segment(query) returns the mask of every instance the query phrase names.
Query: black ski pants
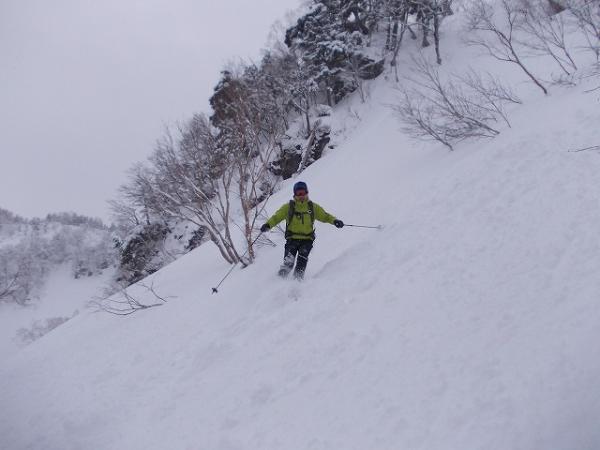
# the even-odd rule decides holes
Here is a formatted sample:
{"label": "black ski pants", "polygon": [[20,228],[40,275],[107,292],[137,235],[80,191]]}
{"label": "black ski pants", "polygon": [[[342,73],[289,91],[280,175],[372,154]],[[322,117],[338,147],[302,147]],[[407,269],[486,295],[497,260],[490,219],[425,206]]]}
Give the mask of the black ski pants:
{"label": "black ski pants", "polygon": [[306,268],[309,254],[313,246],[313,241],[308,239],[287,239],[284,249],[284,262],[279,273],[283,276],[287,276],[294,267],[294,262],[296,262],[294,273],[294,277],[301,279],[303,278]]}

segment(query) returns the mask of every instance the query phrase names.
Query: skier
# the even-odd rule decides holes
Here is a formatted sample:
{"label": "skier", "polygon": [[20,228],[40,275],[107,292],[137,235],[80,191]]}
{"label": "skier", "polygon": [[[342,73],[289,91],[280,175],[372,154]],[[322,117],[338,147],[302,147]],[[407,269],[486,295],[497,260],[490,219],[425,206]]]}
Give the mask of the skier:
{"label": "skier", "polygon": [[261,226],[260,231],[266,232],[286,218],[284,261],[278,273],[281,277],[287,277],[293,268],[297,256],[296,266],[294,272],[294,277],[302,281],[306,268],[309,254],[312,249],[315,238],[314,220],[332,224],[338,228],[342,228],[345,223],[325,211],[322,207],[308,199],[308,190],[305,182],[299,181],[293,186],[294,199],[281,206],[267,222]]}

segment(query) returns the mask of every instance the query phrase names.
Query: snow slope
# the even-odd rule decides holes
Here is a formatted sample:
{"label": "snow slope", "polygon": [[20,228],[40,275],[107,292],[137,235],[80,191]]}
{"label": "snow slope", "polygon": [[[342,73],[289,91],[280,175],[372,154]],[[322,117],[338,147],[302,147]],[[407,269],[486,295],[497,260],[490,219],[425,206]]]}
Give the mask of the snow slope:
{"label": "snow slope", "polygon": [[[70,213],[60,213],[45,219],[16,224],[4,223],[0,224],[0,249],[11,250],[0,255],[0,259],[6,258],[7,264],[34,258],[38,255],[45,256],[31,264],[27,277],[34,286],[30,291],[25,305],[20,305],[13,302],[0,302],[0,360],[7,359],[28,343],[29,339],[23,339],[18,331],[45,328],[47,321],[59,318],[64,320],[84,310],[94,297],[102,297],[116,269],[112,267],[104,267],[117,259],[112,238],[112,234],[109,230],[83,223],[83,217],[79,217],[81,224],[63,224],[57,218],[67,219]],[[79,278],[73,275],[79,270]],[[26,301],[22,295],[19,300]],[[94,274],[89,276],[88,271]]]}
{"label": "snow slope", "polygon": [[103,296],[103,291],[113,275],[114,269],[107,269],[102,274],[89,277],[73,278],[72,269],[69,264],[64,264],[55,267],[48,276],[40,294],[40,298],[25,307],[13,304],[0,304],[0,359],[4,360],[14,355],[27,344],[18,336],[18,331],[22,329],[30,329],[36,325],[42,326],[49,320],[55,318],[69,318],[86,310],[93,298]]}
{"label": "snow slope", "polygon": [[[271,233],[277,247],[262,247],[255,265],[234,272],[215,296],[210,291],[228,269],[211,246],[201,246],[151,277],[159,294],[174,297],[167,304],[123,318],[104,314],[81,314],[2,364],[0,392],[0,447],[11,449],[123,449],[290,450],[294,449],[529,450],[590,450],[600,448],[600,310],[597,305],[599,291],[600,153],[567,151],[600,143],[599,94],[588,81],[575,88],[556,88],[545,98],[526,85],[526,105],[511,112],[512,127],[492,141],[472,141],[449,153],[437,144],[415,144],[400,132],[398,123],[385,106],[395,93],[383,78],[372,84],[369,105],[351,104],[362,118],[344,143],[302,173],[314,200],[348,223],[386,225],[382,231],[320,226],[304,284],[278,280],[275,274],[281,259],[283,235]],[[292,179],[270,203],[271,212],[287,199]]]}

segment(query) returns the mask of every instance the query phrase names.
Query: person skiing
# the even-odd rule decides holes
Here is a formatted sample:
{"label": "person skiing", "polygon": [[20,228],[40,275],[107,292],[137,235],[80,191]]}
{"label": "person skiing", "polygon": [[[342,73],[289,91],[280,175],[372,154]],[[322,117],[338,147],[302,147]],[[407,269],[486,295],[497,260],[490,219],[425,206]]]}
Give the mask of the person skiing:
{"label": "person skiing", "polygon": [[295,262],[294,278],[302,281],[306,268],[309,254],[312,249],[315,238],[314,220],[332,224],[338,228],[342,228],[344,223],[324,210],[321,206],[309,200],[306,182],[299,181],[293,185],[294,198],[280,207],[261,227],[260,231],[264,233],[286,219],[284,258],[283,263],[278,273],[282,277],[287,277],[294,267]]}

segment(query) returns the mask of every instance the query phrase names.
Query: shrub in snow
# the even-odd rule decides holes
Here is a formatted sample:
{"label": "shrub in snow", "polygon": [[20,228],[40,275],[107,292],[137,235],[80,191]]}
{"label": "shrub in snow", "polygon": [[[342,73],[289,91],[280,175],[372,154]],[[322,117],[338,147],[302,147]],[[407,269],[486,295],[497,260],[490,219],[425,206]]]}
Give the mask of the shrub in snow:
{"label": "shrub in snow", "polygon": [[522,103],[511,91],[500,83],[497,79],[490,75],[485,79],[479,74],[472,71],[466,76],[453,76],[443,79],[438,69],[422,57],[413,59],[415,76],[407,79],[408,83],[399,88],[400,96],[396,104],[391,106],[404,125],[404,131],[415,138],[437,140],[452,150],[453,144],[469,138],[485,137],[490,138],[500,134],[497,123],[503,121],[510,126],[504,107],[505,103]]}
{"label": "shrub in snow", "polygon": [[16,337],[19,342],[26,345],[31,343],[38,339],[67,321],[71,319],[71,317],[53,317],[55,318],[50,318],[43,321],[39,320],[34,322],[29,328],[21,328],[17,330]]}

